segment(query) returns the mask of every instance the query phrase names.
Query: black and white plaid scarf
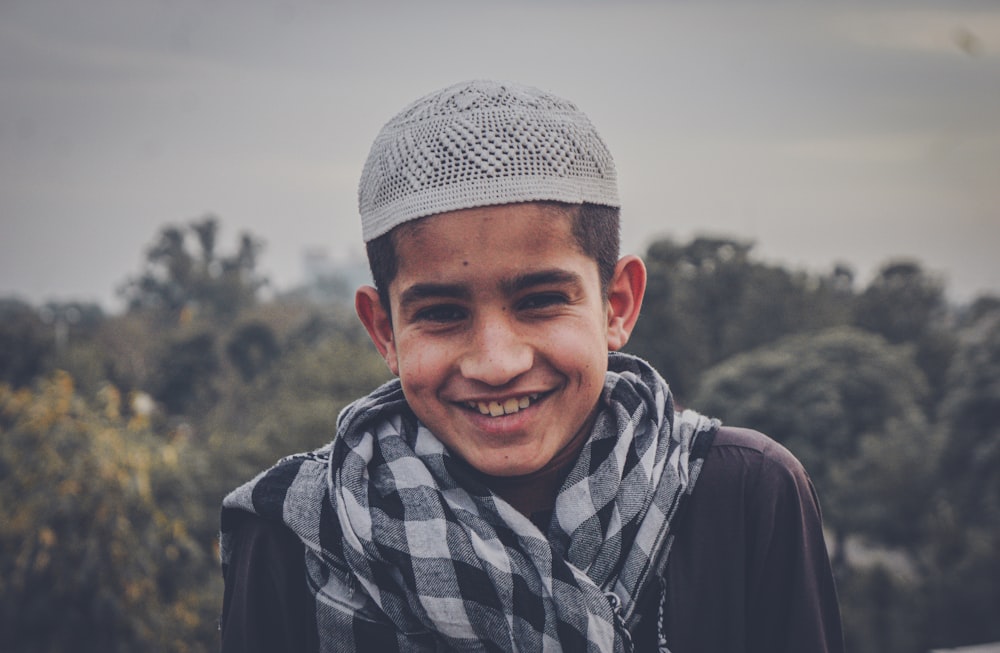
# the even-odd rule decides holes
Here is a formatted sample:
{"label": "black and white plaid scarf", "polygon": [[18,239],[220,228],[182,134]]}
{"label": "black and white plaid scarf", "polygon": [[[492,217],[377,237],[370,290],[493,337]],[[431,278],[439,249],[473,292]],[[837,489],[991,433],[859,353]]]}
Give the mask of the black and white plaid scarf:
{"label": "black and white plaid scarf", "polygon": [[398,381],[389,382],[341,412],[335,441],[314,453],[291,456],[227,496],[223,503],[222,562],[228,564],[232,532],[241,515],[250,512],[288,525],[305,543],[308,583],[315,597],[322,650],[353,651],[375,650],[548,651],[622,652],[632,649],[628,632],[638,595],[648,578],[662,570],[671,540],[670,523],[697,478],[702,459],[691,454],[698,437],[715,432],[719,423],[689,411],[675,413],[667,385],[651,366],[632,356],[612,353],[594,429],[559,492],[549,528],[544,534],[531,521],[493,493],[411,413]]}

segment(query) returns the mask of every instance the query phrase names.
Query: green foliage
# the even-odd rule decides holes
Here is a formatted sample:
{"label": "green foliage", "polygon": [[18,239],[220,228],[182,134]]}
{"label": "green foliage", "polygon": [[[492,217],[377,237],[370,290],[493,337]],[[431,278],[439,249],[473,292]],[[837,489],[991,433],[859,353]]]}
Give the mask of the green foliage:
{"label": "green foliage", "polygon": [[945,375],[955,348],[954,334],[950,327],[942,282],[924,270],[918,262],[905,260],[891,262],[882,267],[879,273],[858,297],[855,309],[854,324],[869,331],[880,334],[893,344],[907,343],[914,348],[916,362],[930,383],[935,399],[943,392]]}
{"label": "green foliage", "polygon": [[[1000,578],[1000,529],[997,524],[984,525],[982,516],[962,512],[960,506],[952,504],[946,496],[930,507],[929,525],[923,544],[921,593],[925,598],[926,608],[921,614],[921,630],[928,648],[950,646],[1000,640],[1000,624],[995,616],[1000,613],[1000,590],[996,579]],[[942,494],[949,494],[947,487]]]}
{"label": "green foliage", "polygon": [[[357,329],[344,327],[325,333],[316,325],[315,316],[302,327],[306,330],[293,332],[282,347],[282,355],[249,383],[233,387],[213,409],[204,422],[210,432],[210,446],[232,451],[234,463],[243,465],[243,475],[254,472],[289,453],[317,448],[332,439],[337,415],[344,406],[367,393],[390,378],[388,369],[371,344]],[[306,339],[311,332],[313,340]]]}
{"label": "green foliage", "polygon": [[995,313],[1000,312],[1000,297],[991,295],[984,295],[976,298],[964,313],[963,320],[966,325],[975,323],[981,319]]}
{"label": "green foliage", "polygon": [[929,649],[921,644],[925,641],[920,618],[926,608],[917,583],[893,573],[881,565],[857,570],[841,578],[838,589],[841,597],[842,618],[845,624],[845,648],[852,653],[923,653]]}
{"label": "green foliage", "polygon": [[236,330],[226,345],[226,352],[230,361],[238,370],[244,381],[250,381],[256,376],[267,369],[280,354],[280,349],[273,332],[267,325],[259,322],[252,322],[242,326]]}
{"label": "green foliage", "polygon": [[949,435],[948,451],[942,462],[942,473],[955,478],[952,497],[964,512],[1000,530],[1000,448],[1000,309],[981,317],[963,330],[957,351],[947,375],[947,392],[941,404],[941,420]]}
{"label": "green foliage", "polygon": [[[146,309],[168,314],[178,319],[187,319],[191,312],[203,312],[215,317],[231,318],[241,310],[254,304],[258,289],[267,282],[256,274],[256,265],[263,243],[248,234],[241,234],[236,254],[218,257],[216,250],[218,220],[211,215],[200,220],[193,222],[185,228],[171,225],[163,228],[156,243],[147,251],[145,268],[141,275],[126,282],[120,291],[131,311]],[[199,247],[193,253],[188,246],[187,236],[193,232]]]}
{"label": "green foliage", "polygon": [[[204,221],[187,230],[166,228],[150,254],[145,275],[126,289],[132,310],[109,318],[76,304],[49,305],[40,310],[12,299],[0,303],[0,651],[209,651],[217,649],[216,617],[221,606],[221,577],[215,550],[219,508],[223,495],[284,455],[321,446],[332,438],[338,410],[388,379],[390,374],[348,307],[321,308],[303,301],[256,302],[255,241],[245,236],[236,257],[221,258],[216,254],[214,222]],[[83,381],[78,391],[67,372],[51,372],[57,366],[70,370]],[[184,235],[195,236],[199,254],[188,251]]]}
{"label": "green foliage", "polygon": [[151,436],[140,420],[130,423],[120,415],[117,391],[108,386],[98,407],[89,404],[75,393],[70,376],[60,373],[31,390],[0,386],[0,495],[6,499],[0,502],[0,649],[7,651],[128,651],[139,650],[190,651],[192,641],[204,640],[212,628],[215,594],[202,578],[212,557],[209,542],[197,542],[188,535],[186,507],[191,489],[180,461],[185,454],[183,443],[165,443]]}
{"label": "green foliage", "polygon": [[58,367],[70,372],[81,392],[92,395],[105,383],[113,385],[126,395],[133,391],[147,389],[151,386],[149,379],[157,373],[157,362],[156,354],[162,346],[168,327],[154,315],[147,313],[131,313],[108,317],[95,328],[88,338],[79,338],[71,340],[68,350],[59,362]]}
{"label": "green foliage", "polygon": [[215,333],[206,330],[189,335],[184,335],[168,343],[160,357],[157,367],[158,373],[153,382],[152,394],[172,414],[183,414],[201,411],[217,399],[218,392],[214,385],[214,377],[220,366],[219,360],[215,345]]}
{"label": "green foliage", "polygon": [[[832,528],[847,533],[862,533],[886,545],[911,541],[918,527],[938,446],[925,415],[926,384],[907,350],[892,347],[881,338],[846,326],[814,334],[795,336],[730,359],[707,371],[693,405],[730,423],[753,426],[784,444],[798,457],[815,481]],[[881,502],[868,501],[869,497],[880,497]]]}
{"label": "green foliage", "polygon": [[924,561],[930,606],[927,626],[930,641],[938,646],[956,641],[991,641],[1000,639],[1000,622],[995,618],[1000,609],[1000,535],[1000,419],[1000,309],[994,306],[991,310],[981,310],[960,333],[959,345],[947,375],[947,392],[941,404],[941,428],[948,438],[936,477],[948,480],[939,486],[928,530]]}
{"label": "green foliage", "polygon": [[858,326],[880,334],[893,344],[912,342],[920,338],[945,312],[943,286],[939,280],[928,275],[916,261],[894,261],[883,266],[876,277],[858,298],[855,321]]}
{"label": "green foliage", "polygon": [[[962,330],[949,371],[937,423],[931,420],[927,386],[914,358],[914,346],[893,346],[879,336],[847,328],[788,338],[763,348],[730,358],[707,372],[693,405],[730,422],[754,426],[784,443],[799,457],[814,479],[836,544],[834,548],[848,644],[853,651],[914,651],[1000,639],[1000,592],[994,580],[1000,576],[1000,425],[1000,311],[982,311]],[[848,560],[844,551],[849,541],[861,547],[868,561]]]}
{"label": "green foliage", "polygon": [[37,311],[24,302],[12,299],[0,300],[0,383],[6,383],[18,387],[29,385],[37,376],[43,372],[54,349],[54,340],[50,330],[46,328]]}
{"label": "green foliage", "polygon": [[833,564],[839,580],[846,639],[852,651],[918,651],[922,624],[913,599],[917,580],[901,576],[880,562],[860,564],[847,558],[848,542],[860,543],[867,553],[887,552],[905,567],[917,556],[925,525],[926,508],[935,493],[934,474],[941,446],[925,416],[926,384],[908,349],[892,346],[879,336],[841,326],[832,330],[786,338],[769,346],[735,356],[707,371],[693,405],[732,424],[750,425],[782,442],[799,458],[813,479],[822,503],[826,527],[833,537]]}
{"label": "green foliage", "polygon": [[847,323],[852,309],[851,273],[840,267],[830,276],[817,278],[751,260],[752,244],[726,239],[698,238],[684,246],[665,239],[653,243],[647,250],[648,287],[641,317],[630,341],[629,350],[649,360],[669,380],[673,392],[683,401],[694,396],[703,370],[735,354],[752,349],[792,333],[814,330]]}

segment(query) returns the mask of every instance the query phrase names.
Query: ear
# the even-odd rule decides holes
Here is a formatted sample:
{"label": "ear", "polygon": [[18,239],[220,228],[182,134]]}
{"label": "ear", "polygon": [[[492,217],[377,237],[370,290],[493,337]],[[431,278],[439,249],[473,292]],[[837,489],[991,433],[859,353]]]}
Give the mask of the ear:
{"label": "ear", "polygon": [[646,268],[641,259],[633,255],[628,255],[619,260],[616,266],[614,275],[609,283],[607,307],[608,317],[608,349],[615,352],[625,346],[638,318],[646,286]]}
{"label": "ear", "polygon": [[355,298],[355,306],[357,314],[367,331],[371,339],[394,375],[398,376],[399,372],[398,360],[390,314],[382,305],[378,292],[373,286],[362,286],[357,290]]}

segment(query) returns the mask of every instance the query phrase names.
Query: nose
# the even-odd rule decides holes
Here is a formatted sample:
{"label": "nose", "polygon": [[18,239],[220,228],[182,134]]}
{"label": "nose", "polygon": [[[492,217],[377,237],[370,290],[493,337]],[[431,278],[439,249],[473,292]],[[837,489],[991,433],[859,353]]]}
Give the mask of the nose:
{"label": "nose", "polygon": [[508,318],[505,311],[500,311],[498,315],[479,316],[476,321],[465,352],[460,361],[460,371],[463,376],[492,386],[503,386],[530,369],[533,363],[533,350]]}

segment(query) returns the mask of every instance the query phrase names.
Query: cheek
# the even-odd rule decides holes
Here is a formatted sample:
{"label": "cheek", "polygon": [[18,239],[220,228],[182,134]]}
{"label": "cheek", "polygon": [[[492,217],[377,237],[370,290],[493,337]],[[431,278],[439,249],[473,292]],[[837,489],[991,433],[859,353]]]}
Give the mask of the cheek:
{"label": "cheek", "polygon": [[434,385],[446,367],[444,349],[423,343],[411,343],[407,346],[405,340],[400,344],[399,369],[399,377],[408,393],[413,392],[418,392]]}
{"label": "cheek", "polygon": [[591,319],[579,320],[552,331],[546,338],[545,348],[558,358],[568,363],[575,363],[582,368],[587,361],[605,356],[607,352],[607,333],[600,323]]}
{"label": "cheek", "polygon": [[601,366],[607,358],[597,346],[583,347],[575,347],[570,343],[563,341],[558,353],[547,356],[547,364],[559,372],[577,391],[589,395],[598,383],[603,383],[603,372]]}
{"label": "cheek", "polygon": [[568,373],[577,377],[582,384],[589,387],[597,385],[602,386],[605,372],[607,368],[607,336],[596,324],[586,324],[577,329],[565,332],[556,342],[551,351],[557,362],[556,364]]}

